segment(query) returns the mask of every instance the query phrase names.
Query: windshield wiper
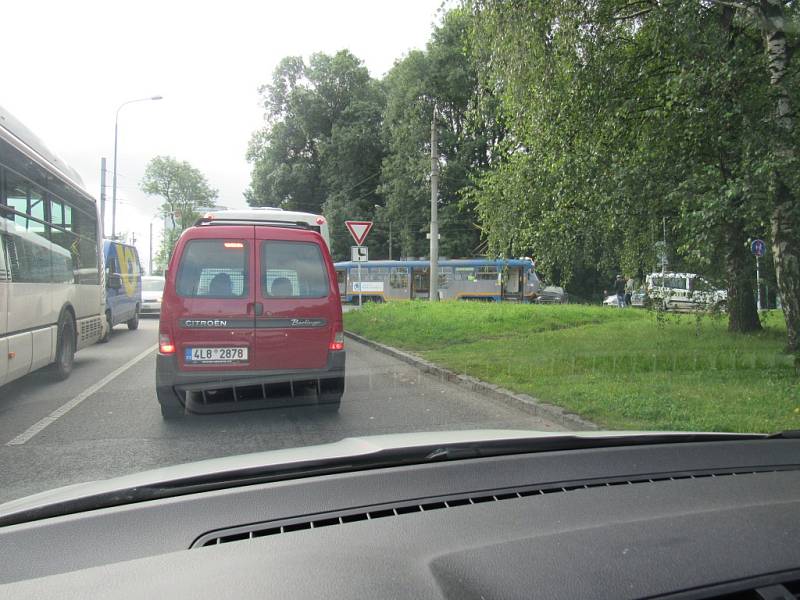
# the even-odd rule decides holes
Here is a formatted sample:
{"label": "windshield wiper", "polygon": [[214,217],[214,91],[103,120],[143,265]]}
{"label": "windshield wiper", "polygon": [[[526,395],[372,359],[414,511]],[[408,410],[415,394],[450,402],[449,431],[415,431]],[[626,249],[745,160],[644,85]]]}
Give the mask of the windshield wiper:
{"label": "windshield wiper", "polygon": [[243,486],[365,470],[516,454],[640,445],[766,439],[766,434],[674,433],[590,434],[582,435],[568,434],[562,435],[481,440],[439,445],[422,445],[379,449],[369,453],[312,459],[284,464],[272,464],[168,479],[133,487],[127,487],[60,500],[47,504],[17,510],[0,516],[0,527],[41,519],[164,498]]}

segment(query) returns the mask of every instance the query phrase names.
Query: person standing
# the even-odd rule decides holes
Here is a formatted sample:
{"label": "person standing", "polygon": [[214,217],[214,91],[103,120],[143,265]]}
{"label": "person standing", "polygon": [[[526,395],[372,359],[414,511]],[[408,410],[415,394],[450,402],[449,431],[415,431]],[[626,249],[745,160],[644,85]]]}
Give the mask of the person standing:
{"label": "person standing", "polygon": [[619,308],[625,308],[625,290],[626,284],[624,279],[621,275],[617,275],[616,279],[614,283],[613,287],[615,291],[617,299],[617,304]]}
{"label": "person standing", "polygon": [[631,306],[632,295],[635,289],[635,282],[634,278],[629,278],[626,280],[625,289],[624,302],[626,307]]}

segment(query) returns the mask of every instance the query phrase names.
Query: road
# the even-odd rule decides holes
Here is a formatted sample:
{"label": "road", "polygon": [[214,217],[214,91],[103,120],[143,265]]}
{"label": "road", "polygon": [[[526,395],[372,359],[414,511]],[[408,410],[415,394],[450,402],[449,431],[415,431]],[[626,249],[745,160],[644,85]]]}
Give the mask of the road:
{"label": "road", "polygon": [[155,396],[154,379],[157,320],[143,319],[137,332],[117,327],[109,343],[85,349],[76,355],[75,369],[68,381],[55,382],[46,371],[35,372],[0,389],[0,503],[62,485],[111,477],[158,467],[233,454],[329,442],[356,435],[479,428],[560,429],[555,424],[436,378],[351,340],[347,340],[347,371],[346,390],[339,414],[323,414],[311,407],[281,407],[267,410],[188,417],[175,422],[163,422]]}

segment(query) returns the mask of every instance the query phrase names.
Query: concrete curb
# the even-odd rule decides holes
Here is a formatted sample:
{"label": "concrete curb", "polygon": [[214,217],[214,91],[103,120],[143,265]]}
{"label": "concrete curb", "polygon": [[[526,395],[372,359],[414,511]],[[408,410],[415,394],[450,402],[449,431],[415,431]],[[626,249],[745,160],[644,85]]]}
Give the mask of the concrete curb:
{"label": "concrete curb", "polygon": [[462,386],[472,391],[477,392],[501,401],[514,408],[520,409],[530,414],[551,420],[570,430],[600,430],[598,425],[575,414],[567,412],[561,407],[541,402],[527,394],[517,393],[467,375],[457,373],[426,360],[418,356],[368,339],[349,331],[345,331],[345,335],[356,341],[376,350],[419,368],[423,372],[434,375],[448,381]]}

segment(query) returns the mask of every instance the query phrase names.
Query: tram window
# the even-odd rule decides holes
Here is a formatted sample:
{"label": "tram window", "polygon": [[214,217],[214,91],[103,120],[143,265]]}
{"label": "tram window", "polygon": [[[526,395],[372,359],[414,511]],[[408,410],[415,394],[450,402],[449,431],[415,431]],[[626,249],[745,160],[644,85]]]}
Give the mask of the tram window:
{"label": "tram window", "polygon": [[389,275],[389,269],[385,267],[370,267],[369,270],[369,277],[373,279],[382,279]]}
{"label": "tram window", "polygon": [[454,279],[457,281],[475,281],[475,269],[471,267],[455,267]]}
{"label": "tram window", "polygon": [[497,280],[498,272],[497,267],[493,266],[483,266],[478,268],[477,275],[477,280],[489,280],[493,281]]}
{"label": "tram window", "polygon": [[390,287],[395,288],[408,288],[408,272],[406,268],[402,267],[391,268],[390,277]]}

